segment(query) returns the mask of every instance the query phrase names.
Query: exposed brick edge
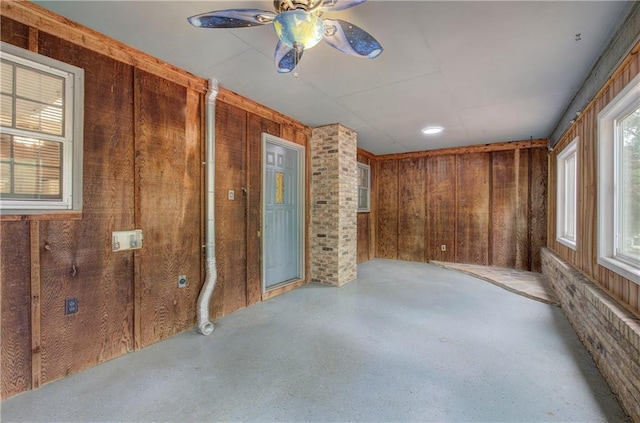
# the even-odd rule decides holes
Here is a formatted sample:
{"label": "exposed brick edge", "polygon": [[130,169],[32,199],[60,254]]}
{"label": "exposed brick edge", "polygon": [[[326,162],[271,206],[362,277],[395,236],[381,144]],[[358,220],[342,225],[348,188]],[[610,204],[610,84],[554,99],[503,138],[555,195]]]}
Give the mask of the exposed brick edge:
{"label": "exposed brick edge", "polygon": [[558,295],[562,309],[582,342],[590,354],[624,409],[634,422],[640,422],[640,321],[637,317],[571,265],[560,258],[547,248],[541,250],[542,272]]}

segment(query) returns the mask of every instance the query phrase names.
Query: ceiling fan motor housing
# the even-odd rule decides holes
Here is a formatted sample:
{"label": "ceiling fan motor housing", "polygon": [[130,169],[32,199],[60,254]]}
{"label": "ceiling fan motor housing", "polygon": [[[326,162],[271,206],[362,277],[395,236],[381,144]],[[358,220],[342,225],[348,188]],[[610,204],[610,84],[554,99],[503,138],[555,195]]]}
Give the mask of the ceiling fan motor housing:
{"label": "ceiling fan motor housing", "polygon": [[323,2],[323,0],[274,0],[274,8],[278,14],[279,13],[291,10],[300,9],[307,11],[312,11],[318,8]]}

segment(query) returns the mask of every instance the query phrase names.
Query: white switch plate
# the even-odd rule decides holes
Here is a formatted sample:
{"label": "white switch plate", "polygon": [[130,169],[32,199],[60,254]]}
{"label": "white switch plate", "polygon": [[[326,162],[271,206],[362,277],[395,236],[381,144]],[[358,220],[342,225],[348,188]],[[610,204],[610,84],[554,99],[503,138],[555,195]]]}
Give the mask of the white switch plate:
{"label": "white switch plate", "polygon": [[129,231],[116,231],[112,232],[112,251],[122,251],[127,250],[138,249],[142,248],[143,244],[143,237],[142,230],[131,230]]}
{"label": "white switch plate", "polygon": [[234,200],[235,198],[235,194],[234,190],[228,190],[228,200]]}

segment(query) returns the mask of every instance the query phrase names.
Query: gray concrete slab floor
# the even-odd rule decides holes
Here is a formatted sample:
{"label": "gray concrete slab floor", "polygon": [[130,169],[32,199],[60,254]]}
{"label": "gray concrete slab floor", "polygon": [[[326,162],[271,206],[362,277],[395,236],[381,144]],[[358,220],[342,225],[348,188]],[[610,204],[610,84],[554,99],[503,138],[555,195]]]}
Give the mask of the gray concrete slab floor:
{"label": "gray concrete slab floor", "polygon": [[359,279],[340,288],[308,285],[219,319],[213,334],[207,338],[191,330],[151,346],[1,402],[2,422],[23,421],[160,421],[183,422],[236,421],[409,422],[413,421],[464,422],[624,422],[628,419],[559,308],[514,294],[468,275],[427,264],[376,259],[359,265]]}

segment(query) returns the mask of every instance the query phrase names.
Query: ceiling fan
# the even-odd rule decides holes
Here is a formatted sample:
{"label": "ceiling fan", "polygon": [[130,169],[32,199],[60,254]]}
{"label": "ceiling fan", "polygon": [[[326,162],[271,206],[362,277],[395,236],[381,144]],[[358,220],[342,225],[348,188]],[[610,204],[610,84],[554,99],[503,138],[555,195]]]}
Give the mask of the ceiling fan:
{"label": "ceiling fan", "polygon": [[361,4],[367,0],[273,0],[275,12],[253,9],[232,9],[209,12],[189,17],[188,21],[194,26],[204,28],[234,28],[249,27],[272,24],[279,38],[274,55],[275,64],[279,73],[288,73],[293,71],[298,64],[304,51],[314,46],[322,40],[343,53],[358,57],[372,59],[377,57],[382,53],[383,49],[379,42],[364,30],[351,23],[337,19],[321,19],[322,12],[344,10]]}

